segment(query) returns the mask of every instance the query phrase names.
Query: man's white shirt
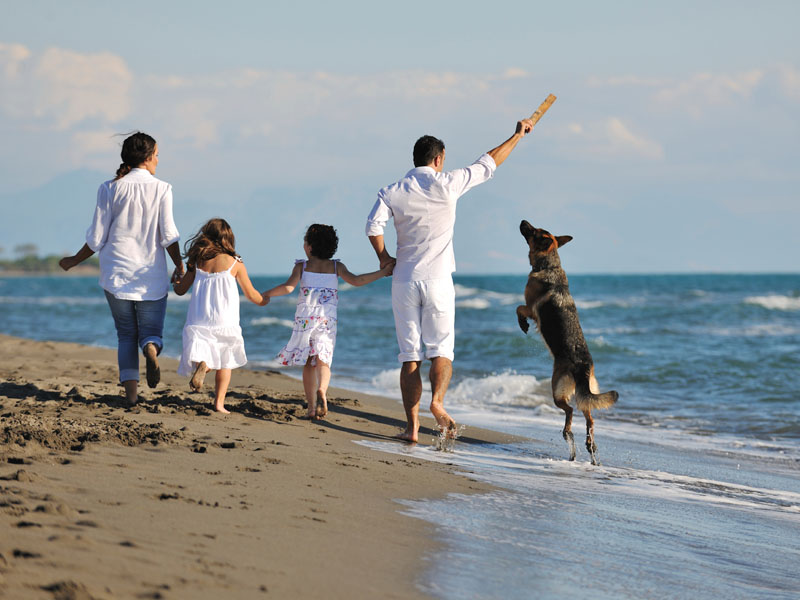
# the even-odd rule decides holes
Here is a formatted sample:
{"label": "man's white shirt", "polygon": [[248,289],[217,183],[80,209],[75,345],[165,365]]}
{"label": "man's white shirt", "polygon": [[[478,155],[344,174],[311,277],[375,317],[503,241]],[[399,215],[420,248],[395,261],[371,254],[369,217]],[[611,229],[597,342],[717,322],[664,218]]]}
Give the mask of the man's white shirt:
{"label": "man's white shirt", "polygon": [[397,263],[393,272],[393,282],[423,281],[448,277],[455,271],[455,261],[453,247],[453,235],[456,216],[456,205],[459,198],[472,188],[491,179],[497,166],[491,155],[483,154],[472,164],[467,167],[440,173],[430,167],[417,167],[408,172],[403,179],[380,190],[375,204],[367,219],[366,234],[370,236],[383,235],[386,224],[393,217],[397,235]]}

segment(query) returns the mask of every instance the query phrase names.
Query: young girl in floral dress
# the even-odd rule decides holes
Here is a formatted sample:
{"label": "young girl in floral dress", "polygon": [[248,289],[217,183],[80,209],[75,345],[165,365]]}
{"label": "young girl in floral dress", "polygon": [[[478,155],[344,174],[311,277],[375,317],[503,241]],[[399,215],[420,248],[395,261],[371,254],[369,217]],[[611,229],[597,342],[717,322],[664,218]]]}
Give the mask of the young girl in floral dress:
{"label": "young girl in floral dress", "polygon": [[326,394],[330,379],[330,371],[337,330],[338,278],[351,285],[361,286],[391,274],[393,263],[378,271],[354,276],[339,260],[331,260],[338,247],[338,237],[334,228],[328,225],[314,224],[309,227],[304,238],[304,250],[308,260],[295,260],[295,267],[286,282],[263,293],[266,298],[289,294],[300,284],[292,334],[290,340],[277,356],[278,361],[285,366],[303,366],[303,381],[309,419],[323,418],[328,412]]}

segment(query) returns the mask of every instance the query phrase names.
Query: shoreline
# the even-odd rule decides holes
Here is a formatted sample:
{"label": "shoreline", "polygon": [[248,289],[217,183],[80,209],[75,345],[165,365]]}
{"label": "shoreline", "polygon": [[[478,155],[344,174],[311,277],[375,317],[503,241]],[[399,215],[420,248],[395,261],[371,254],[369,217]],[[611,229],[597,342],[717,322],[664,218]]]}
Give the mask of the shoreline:
{"label": "shoreline", "polygon": [[[442,547],[424,521],[403,515],[400,500],[443,499],[449,494],[487,493],[495,488],[456,471],[452,465],[379,452],[353,442],[360,439],[389,440],[404,425],[402,407],[396,400],[331,387],[328,419],[312,422],[299,418],[305,412],[301,381],[276,372],[238,369],[234,372],[227,403],[231,415],[212,413],[208,383],[201,394],[190,392],[186,381],[175,373],[176,359],[161,358],[162,382],[155,390],[141,389],[139,405],[131,409],[122,407],[114,350],[69,343],[37,341],[0,335],[0,582],[0,591],[16,598],[46,598],[61,591],[88,598],[127,597],[253,597],[265,592],[282,597],[428,597],[415,584],[431,564],[424,558]],[[505,443],[519,438],[472,427],[459,444]],[[428,445],[434,432],[423,426],[419,445]],[[423,425],[433,425],[433,419],[425,415]]]}
{"label": "shoreline", "polygon": [[52,271],[36,271],[10,270],[0,271],[0,279],[5,278],[24,278],[47,277],[99,277],[100,273],[99,269],[92,267],[84,267],[79,265],[67,272],[62,270]]}

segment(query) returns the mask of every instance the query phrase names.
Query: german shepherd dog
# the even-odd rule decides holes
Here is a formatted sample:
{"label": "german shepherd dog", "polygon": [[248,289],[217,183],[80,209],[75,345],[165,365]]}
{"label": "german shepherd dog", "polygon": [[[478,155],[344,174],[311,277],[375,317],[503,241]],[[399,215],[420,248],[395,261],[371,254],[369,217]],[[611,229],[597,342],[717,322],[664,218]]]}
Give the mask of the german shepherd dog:
{"label": "german shepherd dog", "polygon": [[580,325],[576,307],[569,290],[567,278],[560,261],[557,249],[572,240],[572,236],[554,236],[545,230],[536,228],[523,219],[519,229],[529,245],[529,260],[532,267],[524,292],[525,305],[518,306],[516,310],[519,326],[527,334],[529,327],[528,318],[535,322],[554,359],[552,390],[555,405],[566,413],[565,425],[562,434],[569,447],[571,460],[575,460],[576,450],[571,427],[573,410],[568,403],[574,395],[577,407],[585,415],[587,432],[586,447],[591,456],[592,465],[599,464],[596,457],[597,446],[594,441],[591,410],[611,407],[618,399],[617,391],[599,392],[599,386],[595,378],[593,362]]}

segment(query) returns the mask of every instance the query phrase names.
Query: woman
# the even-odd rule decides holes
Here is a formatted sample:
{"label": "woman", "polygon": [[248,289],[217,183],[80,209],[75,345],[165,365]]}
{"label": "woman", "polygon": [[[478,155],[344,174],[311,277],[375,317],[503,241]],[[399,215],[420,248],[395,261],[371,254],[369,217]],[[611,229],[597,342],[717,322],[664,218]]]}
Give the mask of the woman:
{"label": "woman", "polygon": [[118,362],[121,382],[129,405],[136,404],[139,375],[138,345],[145,356],[148,387],[155,387],[161,378],[157,358],[163,346],[162,336],[169,282],[164,252],[165,248],[176,267],[172,279],[179,279],[184,272],[179,245],[179,233],[175,225],[172,212],[172,190],[169,184],[154,177],[158,163],[158,147],[156,141],[145,133],[138,132],[125,139],[121,153],[122,162],[113,180],[104,183],[99,187],[93,221],[86,234],[86,243],[75,255],[62,258],[59,264],[66,271],[92,256],[95,252],[99,253],[100,281],[111,310],[118,336]]}

